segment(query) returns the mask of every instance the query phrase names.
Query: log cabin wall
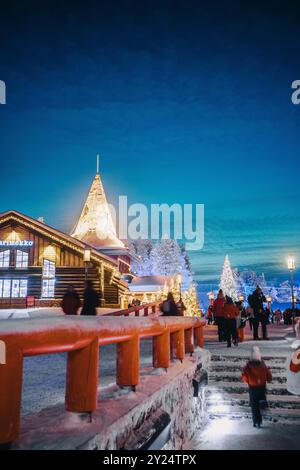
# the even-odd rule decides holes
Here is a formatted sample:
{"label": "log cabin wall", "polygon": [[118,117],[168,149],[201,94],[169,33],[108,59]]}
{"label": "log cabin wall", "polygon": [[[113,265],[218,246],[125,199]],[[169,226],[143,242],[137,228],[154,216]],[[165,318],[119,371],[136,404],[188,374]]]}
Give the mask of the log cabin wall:
{"label": "log cabin wall", "polygon": [[[34,243],[29,247],[14,247],[0,246],[0,252],[10,249],[10,263],[8,267],[0,267],[0,282],[5,279],[10,280],[27,279],[27,296],[34,296],[36,300],[36,305],[55,306],[59,305],[62,298],[66,290],[72,283],[82,299],[83,294],[85,277],[85,264],[83,258],[83,254],[79,253],[63,243],[55,242],[52,239],[38,232],[38,228],[29,229],[16,222],[2,224],[0,219],[0,240],[8,240],[13,237],[18,240],[28,240]],[[101,276],[100,274],[102,262],[100,256],[98,261],[94,260],[88,264],[88,279],[92,281],[95,289],[100,293],[104,293],[105,304],[119,306],[119,290],[115,282],[111,282],[114,267],[112,263],[112,270],[104,268],[104,285],[101,287]],[[55,263],[55,285],[54,296],[50,298],[42,298],[43,266],[44,260],[48,260]],[[14,308],[26,306],[26,298],[13,298],[7,299],[0,296],[0,308],[6,308],[9,306]],[[17,249],[28,253],[28,266],[20,268],[16,266],[16,251]]]}

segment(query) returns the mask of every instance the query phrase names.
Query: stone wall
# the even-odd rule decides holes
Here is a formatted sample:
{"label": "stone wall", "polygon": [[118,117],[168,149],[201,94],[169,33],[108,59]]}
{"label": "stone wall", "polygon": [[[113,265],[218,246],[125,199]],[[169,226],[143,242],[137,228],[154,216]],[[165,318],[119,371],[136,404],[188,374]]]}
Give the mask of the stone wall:
{"label": "stone wall", "polygon": [[[191,358],[184,359],[184,364],[177,364],[172,367],[179,369],[178,373],[173,376],[169,382],[164,384],[153,392],[151,396],[148,396],[126,414],[118,419],[103,432],[95,435],[81,446],[78,448],[85,449],[107,449],[111,450],[116,449],[134,449],[141,438],[145,428],[145,424],[155,417],[158,411],[163,411],[169,414],[171,418],[171,426],[170,439],[163,449],[174,449],[178,450],[182,449],[183,445],[192,438],[196,429],[203,425],[206,421],[206,414],[203,405],[202,393],[200,391],[198,399],[193,396],[193,388],[192,381],[199,363],[203,369],[207,369],[210,359],[210,355],[208,351],[200,350]],[[160,375],[154,376],[156,382]],[[162,372],[162,378],[165,372]]]}

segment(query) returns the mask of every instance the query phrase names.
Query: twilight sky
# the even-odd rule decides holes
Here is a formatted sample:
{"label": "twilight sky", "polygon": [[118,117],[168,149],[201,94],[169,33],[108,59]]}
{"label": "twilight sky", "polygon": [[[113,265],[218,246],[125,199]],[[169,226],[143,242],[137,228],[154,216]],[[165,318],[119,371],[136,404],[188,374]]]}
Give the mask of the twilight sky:
{"label": "twilight sky", "polygon": [[7,85],[7,105],[0,105],[1,211],[15,209],[33,217],[44,216],[46,223],[70,232],[79,213],[95,171],[95,154],[102,154],[101,173],[109,199],[114,202],[119,194],[128,196],[130,203],[205,203],[205,245],[202,251],[191,254],[197,279],[209,281],[219,276],[225,255],[229,254],[233,265],[265,272],[268,280],[286,278],[285,257],[293,253],[300,264],[299,163],[300,107],[291,103],[291,82],[300,78],[300,3],[289,0],[250,1],[152,0],[44,1],[0,0],[0,77]]}

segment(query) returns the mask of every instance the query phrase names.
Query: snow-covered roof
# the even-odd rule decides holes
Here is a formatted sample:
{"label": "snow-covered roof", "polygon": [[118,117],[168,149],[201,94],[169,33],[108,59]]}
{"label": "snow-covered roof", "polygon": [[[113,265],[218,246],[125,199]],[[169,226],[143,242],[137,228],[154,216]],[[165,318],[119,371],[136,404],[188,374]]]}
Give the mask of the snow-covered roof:
{"label": "snow-covered roof", "polygon": [[150,276],[140,276],[133,278],[132,282],[128,286],[131,292],[156,292],[160,289],[163,289],[166,284],[169,285],[175,277],[173,276],[154,275]]}

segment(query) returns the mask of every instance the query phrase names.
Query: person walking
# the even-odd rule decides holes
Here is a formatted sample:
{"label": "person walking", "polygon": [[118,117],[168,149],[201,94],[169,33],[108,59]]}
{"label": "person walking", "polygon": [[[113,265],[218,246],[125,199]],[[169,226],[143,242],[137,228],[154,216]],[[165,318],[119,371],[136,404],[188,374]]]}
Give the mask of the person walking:
{"label": "person walking", "polygon": [[217,299],[214,301],[213,308],[213,312],[215,320],[216,325],[217,323],[218,331],[218,336],[219,342],[220,342],[224,341],[225,337],[224,330],[224,325],[223,308],[226,302],[224,294],[221,288],[218,293]]}
{"label": "person walking", "polygon": [[231,347],[232,340],[235,346],[239,345],[238,344],[237,327],[236,320],[239,315],[239,310],[234,304],[233,300],[228,296],[226,296],[226,301],[223,308],[224,326],[225,337],[227,342],[227,347]]}
{"label": "person walking", "polygon": [[173,294],[170,292],[169,292],[166,300],[163,301],[160,308],[163,316],[177,316],[179,315],[179,311],[174,299]]}
{"label": "person walking", "polygon": [[259,324],[261,323],[262,327],[263,340],[268,340],[267,333],[267,316],[264,310],[264,302],[266,302],[266,299],[263,293],[261,287],[257,286],[254,292],[248,297],[248,301],[250,306],[253,310],[254,317],[253,324],[253,339],[258,340],[260,339],[258,335]]}
{"label": "person walking", "polygon": [[277,309],[276,310],[274,314],[275,316],[275,321],[277,326],[279,326],[281,322],[282,318],[281,310],[279,308]]}
{"label": "person walking", "polygon": [[291,347],[293,351],[290,359],[287,364],[287,389],[289,393],[300,396],[300,339],[296,339],[292,344]]}
{"label": "person walking", "polygon": [[80,298],[76,290],[75,290],[73,285],[69,285],[67,290],[65,294],[64,295],[61,305],[63,312],[67,315],[77,315],[79,307],[80,307]]}
{"label": "person walking", "polygon": [[83,306],[81,313],[81,315],[90,316],[96,316],[97,314],[97,307],[99,304],[99,296],[97,292],[93,289],[93,285],[91,281],[87,280],[85,283],[84,297]]}
{"label": "person walking", "polygon": [[242,372],[242,381],[247,384],[249,388],[249,393],[250,405],[252,413],[253,426],[260,428],[262,424],[261,408],[262,409],[267,407],[266,396],[266,384],[272,381],[272,374],[270,369],[266,365],[262,359],[260,350],[258,346],[254,346],[251,355],[250,359],[247,363]]}
{"label": "person walking", "polygon": [[251,331],[253,331],[254,319],[254,315],[253,310],[249,305],[246,309],[247,318],[249,322],[249,326]]}

